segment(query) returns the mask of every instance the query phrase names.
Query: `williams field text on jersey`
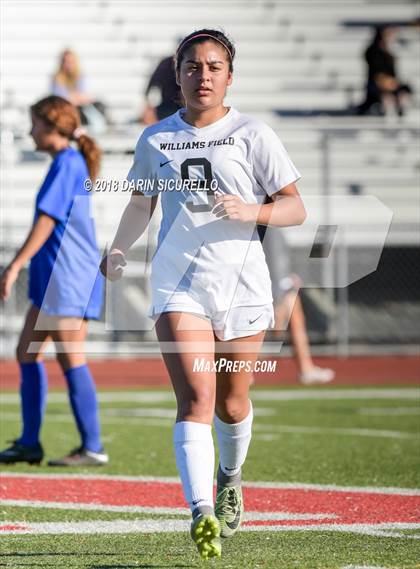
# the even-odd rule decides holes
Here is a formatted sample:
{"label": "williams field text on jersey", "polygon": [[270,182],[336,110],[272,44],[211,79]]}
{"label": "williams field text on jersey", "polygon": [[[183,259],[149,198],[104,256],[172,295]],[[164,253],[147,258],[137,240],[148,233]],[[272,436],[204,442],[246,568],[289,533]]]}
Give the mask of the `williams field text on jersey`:
{"label": "williams field text on jersey", "polygon": [[228,145],[232,146],[236,143],[234,137],[229,137],[224,139],[216,140],[212,140],[206,141],[202,140],[198,141],[191,141],[172,143],[160,143],[160,150],[169,150],[173,151],[180,150],[201,149],[209,147]]}

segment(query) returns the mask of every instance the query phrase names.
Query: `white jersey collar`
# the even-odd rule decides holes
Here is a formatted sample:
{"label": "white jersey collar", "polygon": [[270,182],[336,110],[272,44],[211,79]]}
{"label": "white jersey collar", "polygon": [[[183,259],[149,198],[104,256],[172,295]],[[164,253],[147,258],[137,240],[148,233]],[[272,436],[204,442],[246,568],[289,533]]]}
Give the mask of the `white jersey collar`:
{"label": "white jersey collar", "polygon": [[220,127],[232,120],[237,113],[237,111],[231,106],[226,114],[222,117],[216,121],[206,126],[198,128],[186,122],[182,117],[186,110],[185,108],[179,109],[175,114],[176,120],[183,130],[187,131],[197,136],[200,136],[208,133],[215,129]]}

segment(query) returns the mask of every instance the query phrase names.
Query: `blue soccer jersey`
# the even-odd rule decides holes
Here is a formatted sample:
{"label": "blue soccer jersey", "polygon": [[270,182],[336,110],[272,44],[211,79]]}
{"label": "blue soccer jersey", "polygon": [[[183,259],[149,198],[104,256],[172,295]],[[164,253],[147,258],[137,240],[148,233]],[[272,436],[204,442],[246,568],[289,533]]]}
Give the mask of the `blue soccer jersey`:
{"label": "blue soccer jersey", "polygon": [[103,288],[103,278],[99,271],[100,256],[96,241],[94,221],[91,214],[91,196],[84,188],[84,182],[89,175],[86,163],[82,155],[78,150],[69,147],[57,153],[36,198],[34,223],[42,212],[55,219],[56,223],[52,233],[31,261],[29,273],[29,297],[33,303],[49,315],[99,318],[102,304]]}

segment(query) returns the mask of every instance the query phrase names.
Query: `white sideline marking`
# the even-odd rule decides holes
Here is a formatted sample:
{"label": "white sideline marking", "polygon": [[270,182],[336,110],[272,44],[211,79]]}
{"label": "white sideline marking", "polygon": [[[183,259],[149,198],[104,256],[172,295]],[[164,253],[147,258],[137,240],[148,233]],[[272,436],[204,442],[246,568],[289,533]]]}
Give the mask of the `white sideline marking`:
{"label": "white sideline marking", "polygon": [[[331,484],[292,483],[286,482],[248,481],[241,484],[246,487],[257,488],[290,489],[294,489],[299,490],[303,489],[324,491],[351,492],[383,494],[390,494],[414,496],[420,496],[420,490],[411,488],[391,487],[378,487],[338,486]],[[0,481],[2,476],[16,478],[56,479],[97,480],[145,482],[180,483],[180,479],[176,477],[129,476],[128,475],[94,474],[85,474],[65,473],[61,474],[53,473],[34,474],[30,473],[10,472],[4,470],[0,472]]]}
{"label": "white sideline marking", "polygon": [[389,415],[402,416],[415,415],[413,416],[420,415],[420,409],[417,407],[411,406],[413,407],[394,407],[396,408],[388,407],[362,407],[357,409],[357,412],[362,415],[376,415],[380,416],[384,415],[388,416]]}
{"label": "white sideline marking", "polygon": [[[115,417],[109,417],[103,416],[101,419],[101,423],[115,425],[128,425],[126,424],[143,426],[169,428],[172,428],[174,423],[173,419],[171,420],[163,418],[159,419],[153,417],[149,418],[143,417],[127,417],[123,418]],[[74,417],[69,414],[52,415],[48,414],[47,417],[47,421],[59,423],[74,423]],[[1,417],[3,421],[20,421],[22,416],[18,413],[2,413]],[[103,409],[100,413],[103,414]]]}
{"label": "white sideline marking", "polygon": [[[0,533],[4,535],[9,534],[87,534],[102,533],[106,534],[123,533],[154,533],[185,532],[189,531],[190,520],[167,519],[163,520],[147,519],[147,520],[84,521],[72,522],[23,522],[5,521],[1,523],[3,527],[10,525],[21,527],[21,530],[3,529]],[[420,535],[407,536],[401,533],[388,530],[420,529],[420,524],[408,523],[384,523],[382,524],[331,524],[286,526],[282,525],[259,526],[247,525],[242,527],[242,531],[256,531],[260,532],[275,531],[328,531],[352,533],[382,537],[382,536],[407,539],[420,539]]]}
{"label": "white sideline marking", "polygon": [[188,508],[176,508],[154,507],[130,506],[118,506],[112,505],[92,504],[72,502],[55,502],[43,501],[21,500],[7,500],[1,499],[1,506],[41,508],[50,509],[73,510],[99,511],[125,513],[137,513],[163,515],[186,515],[190,517],[191,513]]}
{"label": "white sideline marking", "polygon": [[[256,440],[272,442],[273,441],[277,441],[279,437],[279,435],[277,434],[253,434],[252,439],[252,440],[256,441]],[[255,428],[255,423],[253,427]]]}
{"label": "white sideline marking", "polygon": [[334,514],[322,514],[320,513],[300,514],[288,512],[245,512],[244,517],[245,521],[266,520],[330,520],[339,518]]}
{"label": "white sideline marking", "polygon": [[[153,427],[172,428],[176,417],[176,409],[138,408],[126,409],[122,408],[103,408],[101,411],[101,422],[105,424],[120,425],[141,425]],[[50,422],[63,423],[74,423],[74,417],[69,413],[63,413],[58,415],[52,414],[47,414],[47,420]],[[276,414],[276,410],[272,408],[254,408],[254,416],[258,417],[265,416],[272,416]],[[4,412],[0,415],[3,421],[9,421],[13,422],[21,420],[21,414],[13,412]]]}
{"label": "white sideline marking", "polygon": [[[149,404],[170,402],[175,404],[176,401],[172,391],[140,391],[127,391],[99,391],[98,396],[101,403],[112,403],[116,402],[120,403],[128,403],[132,402]],[[57,392],[53,391],[48,394],[48,403],[68,403],[68,397],[66,391]],[[16,404],[20,403],[20,396],[16,393],[2,393],[0,397],[0,404],[6,405],[9,404]]]}
{"label": "white sideline marking", "polygon": [[191,525],[189,520],[168,519],[162,520],[149,519],[145,520],[85,521],[79,522],[42,522],[38,523],[26,522],[1,522],[3,526],[11,525],[20,526],[25,529],[17,530],[6,530],[0,531],[0,535],[9,534],[92,534],[98,533],[103,534],[128,533],[147,533],[180,532],[187,531]]}
{"label": "white sideline marking", "polygon": [[341,567],[341,569],[389,569],[385,567],[371,566],[348,565],[346,566]]}
{"label": "white sideline marking", "polygon": [[[170,423],[166,422],[165,427],[168,423],[172,426],[176,417],[176,407],[168,409],[164,408],[145,407],[125,408],[114,408],[104,407],[101,411],[102,420],[112,423],[126,423],[126,417],[129,419],[137,418],[152,419],[171,419]],[[48,414],[48,420],[59,422],[74,422],[74,417],[69,413],[63,413],[59,415]],[[254,416],[271,416],[276,415],[276,410],[272,408],[262,407],[254,408]],[[14,420],[22,419],[20,413],[10,412],[4,412],[1,419]],[[138,425],[137,420],[130,422]],[[154,423],[148,421],[147,424]],[[117,417],[118,421],[113,420]]]}
{"label": "white sideline marking", "polygon": [[375,429],[355,428],[339,428],[296,426],[262,424],[256,424],[252,427],[254,431],[267,431],[270,433],[275,433],[310,434],[330,434],[348,436],[356,436],[373,437],[386,438],[409,439],[419,440],[419,436],[414,433],[410,433],[403,431],[396,431]]}
{"label": "white sideline marking", "polygon": [[[191,514],[189,508],[140,507],[142,506],[119,506],[79,503],[35,501],[29,500],[6,500],[1,501],[2,506],[17,507],[25,507],[49,509],[72,510],[101,511],[123,513],[135,513],[165,515],[188,516],[189,519]],[[261,520],[325,520],[337,519],[338,515],[317,513],[303,514],[288,512],[256,512],[250,511],[245,513],[244,519],[248,521]]]}
{"label": "white sideline marking", "polygon": [[[343,389],[327,389],[323,388],[311,389],[301,387],[303,388],[296,389],[261,390],[259,389],[251,390],[251,398],[256,401],[279,401],[302,400],[342,400],[353,399],[357,400],[364,399],[420,399],[420,389],[414,388]],[[140,391],[127,391],[109,392],[105,391],[99,392],[99,399],[101,403],[118,402],[132,402],[147,403],[176,402],[172,391]],[[67,392],[51,392],[48,396],[48,401],[52,403],[68,403]],[[3,393],[0,398],[0,404],[18,404],[20,399],[17,393]]]}
{"label": "white sideline marking", "polygon": [[[357,428],[321,427],[279,425],[265,424],[260,426],[257,422],[254,426],[254,431],[267,431],[268,435],[260,437],[260,440],[275,440],[274,433],[286,433],[306,435],[317,435],[332,434],[342,436],[357,436],[412,440],[418,440],[418,434],[403,431]],[[102,422],[106,424],[131,424],[162,428],[172,428],[176,412],[175,408],[170,409],[162,408],[137,408],[104,408],[101,412]],[[60,423],[73,423],[74,419],[71,414],[65,413],[58,415],[48,415],[48,421]],[[276,413],[275,409],[264,407],[255,407],[254,412],[255,416],[270,416]],[[20,413],[8,412],[2,412],[3,421],[20,421]]]}
{"label": "white sideline marking", "polygon": [[[149,407],[143,408],[139,407],[131,408],[109,408],[106,407],[101,410],[101,416],[110,417],[144,417],[165,418],[169,418],[175,420],[176,416],[176,408],[161,408]],[[257,407],[253,409],[254,416],[271,416],[276,415],[276,410],[272,408]]]}
{"label": "white sideline marking", "polygon": [[174,420],[176,416],[176,408],[161,408],[149,407],[141,408],[143,407],[129,408],[109,408],[106,407],[101,410],[101,417],[126,417],[159,418],[170,419]]}
{"label": "white sideline marking", "polygon": [[[267,431],[266,435],[261,434],[256,436],[261,440],[275,440],[283,433],[287,433],[304,435],[331,434],[342,436],[357,436],[415,440],[419,439],[418,434],[401,431],[396,431],[375,429],[351,428],[334,428],[279,425],[254,423],[253,428],[254,432],[259,431]],[[121,425],[125,425],[129,424],[133,425],[163,428],[172,428],[174,423],[175,415],[175,410],[167,414],[173,419],[168,419],[163,414],[160,419],[158,414],[154,415],[151,413],[149,418],[147,411],[143,416],[141,409],[136,417],[133,412],[130,416],[118,417],[125,413],[115,413],[115,416],[108,414],[104,408],[101,412],[101,422],[104,424]],[[51,422],[62,423],[74,423],[74,417],[68,413],[57,415],[48,415],[47,420]],[[2,413],[2,421],[19,421],[22,416],[18,413],[7,413]],[[256,412],[256,416],[267,415],[271,415],[275,413],[260,413]]]}
{"label": "white sideline marking", "polygon": [[404,523],[394,522],[392,523],[366,524],[325,524],[294,526],[275,525],[265,526],[255,526],[249,525],[241,527],[241,531],[330,531],[352,533],[381,537],[387,537],[409,539],[420,539],[420,534],[408,535],[394,530],[420,530],[420,523]]}
{"label": "white sideline marking", "polygon": [[420,389],[416,388],[389,388],[367,389],[362,388],[358,389],[326,389],[321,387],[317,389],[312,389],[302,388],[298,389],[260,390],[251,390],[251,398],[256,401],[274,401],[303,400],[307,399],[320,400],[331,399],[329,400],[366,399],[420,399]]}

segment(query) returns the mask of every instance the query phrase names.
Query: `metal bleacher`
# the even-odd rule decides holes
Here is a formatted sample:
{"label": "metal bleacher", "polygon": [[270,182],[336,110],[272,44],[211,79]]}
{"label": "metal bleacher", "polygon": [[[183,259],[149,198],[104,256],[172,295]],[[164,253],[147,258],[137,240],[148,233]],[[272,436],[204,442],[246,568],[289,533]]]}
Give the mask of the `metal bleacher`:
{"label": "metal bleacher", "polygon": [[[28,105],[49,92],[50,79],[61,51],[68,46],[78,52],[91,94],[107,105],[113,123],[108,131],[96,137],[105,152],[101,177],[123,179],[130,166],[134,147],[142,128],[136,121],[145,103],[143,94],[150,74],[159,60],[173,52],[178,39],[192,30],[202,27],[221,27],[234,39],[237,50],[234,79],[227,101],[243,112],[256,116],[269,123],[279,135],[303,176],[299,186],[303,196],[324,195],[326,151],[329,166],[328,193],[347,197],[355,186],[362,195],[374,195],[395,213],[385,245],[414,246],[420,243],[419,188],[420,67],[418,27],[401,27],[395,51],[401,76],[413,86],[414,95],[406,117],[356,117],[349,110],[363,98],[365,70],[362,54],[371,36],[368,26],[345,26],[346,21],[409,21],[418,17],[418,3],[407,0],[391,3],[385,0],[323,0],[247,0],[226,2],[205,0],[155,1],[68,0],[53,4],[46,1],[4,0],[1,5],[1,76],[0,93],[2,248],[4,259],[20,244],[31,221],[34,196],[47,168],[48,160],[31,154],[33,146],[28,134],[29,126]],[[96,193],[94,199],[100,247],[111,240],[127,197]]]}

